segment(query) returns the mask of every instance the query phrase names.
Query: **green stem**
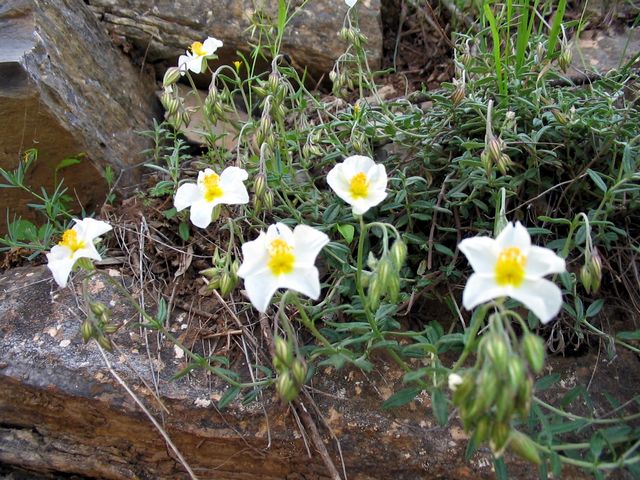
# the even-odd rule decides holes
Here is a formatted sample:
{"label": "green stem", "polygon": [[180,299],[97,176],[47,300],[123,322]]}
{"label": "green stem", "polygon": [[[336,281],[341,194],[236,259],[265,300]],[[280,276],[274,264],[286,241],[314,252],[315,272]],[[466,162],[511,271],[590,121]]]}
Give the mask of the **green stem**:
{"label": "green stem", "polygon": [[356,282],[358,294],[364,311],[370,326],[376,338],[380,338],[381,334],[377,324],[369,308],[369,304],[365,295],[362,283],[363,258],[364,256],[364,242],[367,230],[367,224],[366,226],[362,215],[359,216],[360,228],[360,234],[358,242]]}
{"label": "green stem", "polygon": [[335,347],[321,334],[315,326],[314,322],[307,314],[304,308],[297,295],[293,291],[288,291],[287,296],[291,298],[292,302],[298,309],[299,314],[301,323],[305,326],[322,345],[334,351],[336,351]]}
{"label": "green stem", "polygon": [[463,365],[469,354],[470,354],[475,343],[475,339],[482,325],[491,304],[483,304],[480,309],[477,315],[473,320],[473,322],[470,327],[469,339],[465,346],[461,355],[452,368],[454,372],[459,369]]}

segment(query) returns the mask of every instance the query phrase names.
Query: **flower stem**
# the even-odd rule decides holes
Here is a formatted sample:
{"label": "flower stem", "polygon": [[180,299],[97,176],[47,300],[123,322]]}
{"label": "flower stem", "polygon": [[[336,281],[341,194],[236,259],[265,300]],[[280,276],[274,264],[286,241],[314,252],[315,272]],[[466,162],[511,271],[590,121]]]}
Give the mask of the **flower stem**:
{"label": "flower stem", "polygon": [[491,304],[483,304],[480,308],[471,325],[470,324],[469,336],[462,353],[452,368],[453,372],[457,370],[461,367],[468,356],[472,352],[472,347],[475,343],[475,338],[483,323],[489,308]]}
{"label": "flower stem", "polygon": [[286,295],[291,298],[292,303],[298,308],[299,315],[301,323],[305,326],[322,345],[334,351],[336,351],[335,347],[323,336],[315,326],[314,321],[310,319],[305,310],[297,295],[293,292],[289,290]]}
{"label": "flower stem", "polygon": [[377,324],[369,308],[369,304],[364,292],[362,281],[363,260],[364,252],[364,244],[367,228],[362,215],[359,216],[360,226],[360,234],[358,242],[357,260],[356,284],[359,297],[364,311],[370,326],[376,338],[380,338],[381,334]]}

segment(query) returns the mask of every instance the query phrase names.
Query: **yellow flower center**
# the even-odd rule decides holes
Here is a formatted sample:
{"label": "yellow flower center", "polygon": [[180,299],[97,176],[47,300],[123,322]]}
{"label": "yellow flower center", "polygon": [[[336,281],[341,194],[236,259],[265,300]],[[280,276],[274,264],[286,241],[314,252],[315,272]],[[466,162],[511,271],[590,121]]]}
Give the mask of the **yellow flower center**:
{"label": "yellow flower center", "polygon": [[267,248],[270,255],[270,257],[267,264],[272,273],[276,276],[291,273],[294,267],[295,259],[293,252],[293,248],[284,240],[279,237],[271,242]]}
{"label": "yellow flower center", "polygon": [[78,241],[77,235],[76,231],[72,229],[68,229],[63,233],[62,238],[58,245],[68,247],[73,253],[80,249],[85,247],[85,241]]}
{"label": "yellow flower center", "polygon": [[210,173],[212,174],[205,175],[203,180],[204,192],[204,197],[207,202],[211,202],[216,199],[221,197],[223,195],[223,191],[219,185],[220,177],[214,173]]}
{"label": "yellow flower center", "polygon": [[510,285],[518,288],[522,283],[525,277],[525,267],[527,262],[527,258],[518,247],[509,247],[502,250],[499,255],[495,268],[496,282],[499,286],[505,286]]}
{"label": "yellow flower center", "polygon": [[207,52],[205,51],[202,43],[197,41],[192,43],[191,47],[190,47],[193,53],[198,56],[206,56]]}
{"label": "yellow flower center", "polygon": [[366,198],[368,195],[368,180],[366,175],[363,171],[353,176],[350,182],[350,193],[354,199],[361,198]]}

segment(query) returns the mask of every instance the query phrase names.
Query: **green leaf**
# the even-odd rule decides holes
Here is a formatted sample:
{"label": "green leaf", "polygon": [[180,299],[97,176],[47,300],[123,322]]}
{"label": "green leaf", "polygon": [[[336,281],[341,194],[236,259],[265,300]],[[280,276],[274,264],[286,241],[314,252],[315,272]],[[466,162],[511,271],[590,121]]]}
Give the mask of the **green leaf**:
{"label": "green leaf", "polygon": [[222,410],[227,406],[237,397],[241,390],[241,388],[237,386],[233,386],[235,387],[231,387],[223,394],[218,403],[218,408]]}
{"label": "green leaf", "polygon": [[61,170],[70,166],[75,165],[81,163],[81,159],[73,157],[69,157],[62,160],[56,165],[55,170],[56,173]]}
{"label": "green leaf", "polygon": [[440,426],[446,425],[448,421],[448,403],[446,398],[442,391],[438,389],[432,391],[432,410],[437,421]]}
{"label": "green leaf", "polygon": [[536,381],[535,386],[535,391],[538,392],[543,391],[551,387],[555,383],[560,380],[560,374],[552,374],[544,377]]}
{"label": "green leaf", "polygon": [[178,232],[181,239],[185,241],[185,242],[189,240],[190,234],[189,224],[186,222],[181,222],[179,226]]}
{"label": "green leaf", "polygon": [[601,310],[604,304],[604,299],[598,299],[591,303],[587,309],[586,313],[586,317],[593,317],[597,315]]}
{"label": "green leaf", "polygon": [[353,240],[355,232],[355,229],[353,225],[349,224],[338,224],[336,225],[337,229],[344,239],[350,244]]}
{"label": "green leaf", "polygon": [[591,169],[587,169],[587,173],[592,180],[599,189],[604,193],[606,193],[608,189],[606,184],[599,174]]}
{"label": "green leaf", "polygon": [[383,409],[387,409],[396,408],[404,405],[412,401],[423,389],[419,387],[409,387],[400,390],[395,393],[384,402],[382,406]]}
{"label": "green leaf", "polygon": [[620,332],[616,334],[616,337],[621,340],[640,340],[640,330],[635,330],[637,331],[626,331]]}

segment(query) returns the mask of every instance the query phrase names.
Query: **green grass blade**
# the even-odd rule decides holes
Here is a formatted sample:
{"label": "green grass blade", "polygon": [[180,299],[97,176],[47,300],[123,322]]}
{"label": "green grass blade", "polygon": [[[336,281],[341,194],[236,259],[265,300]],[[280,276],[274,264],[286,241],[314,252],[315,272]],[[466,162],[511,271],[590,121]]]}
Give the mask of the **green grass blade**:
{"label": "green grass blade", "polygon": [[567,0],[559,0],[558,5],[549,36],[548,51],[548,58],[552,58],[559,36],[561,27],[564,17],[565,10],[566,8]]}
{"label": "green grass blade", "polygon": [[501,95],[506,95],[507,91],[506,84],[503,80],[503,73],[500,46],[500,40],[496,20],[490,7],[486,2],[483,9],[486,19],[488,20],[492,35],[493,45],[493,52],[495,65],[496,75],[498,83],[499,91]]}
{"label": "green grass blade", "polygon": [[524,62],[526,48],[529,42],[530,35],[529,24],[529,16],[530,4],[529,0],[524,0],[519,11],[520,15],[516,34],[517,38],[516,45],[516,72],[519,73]]}

